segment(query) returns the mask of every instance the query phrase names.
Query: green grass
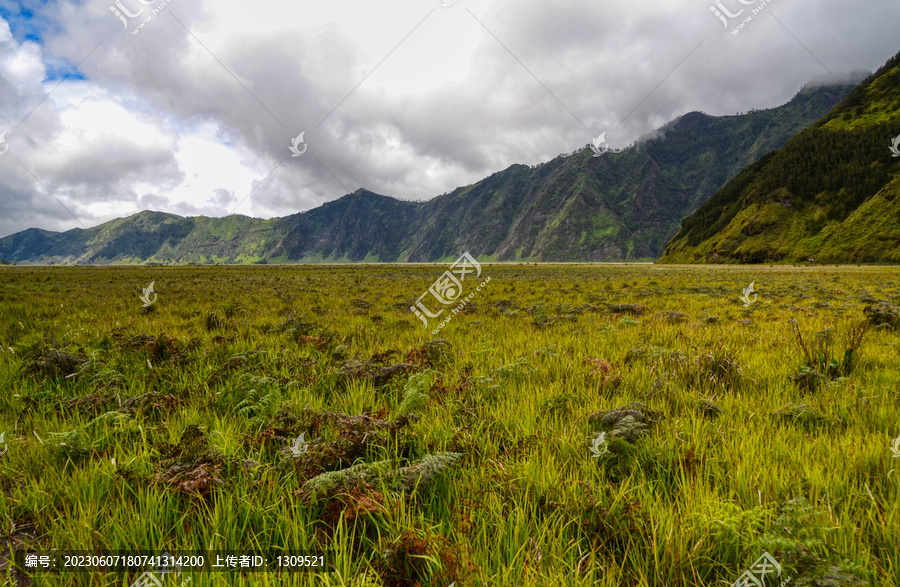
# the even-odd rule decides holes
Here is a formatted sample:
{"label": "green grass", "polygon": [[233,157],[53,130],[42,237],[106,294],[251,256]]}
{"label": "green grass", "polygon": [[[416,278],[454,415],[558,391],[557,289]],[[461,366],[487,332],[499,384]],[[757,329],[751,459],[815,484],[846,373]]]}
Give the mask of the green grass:
{"label": "green grass", "polygon": [[[867,305],[900,301],[900,269],[871,267],[818,268],[543,265],[484,265],[481,279],[492,280],[442,331],[438,342],[408,308],[446,268],[431,265],[0,268],[0,426],[9,450],[0,460],[0,527],[7,545],[48,550],[331,550],[335,572],[324,574],[191,575],[191,585],[435,586],[504,585],[662,586],[730,585],[767,550],[781,563],[791,585],[896,585],[900,568],[900,459],[891,458],[890,440],[900,435],[899,335],[888,326],[868,327],[859,346],[852,341]],[[38,576],[33,585],[129,585],[136,574]],[[159,298],[145,312],[138,296],[152,280]],[[606,432],[606,452],[595,459],[589,445],[599,432]],[[738,298],[752,280],[759,300],[747,309]],[[309,451],[295,459],[288,448],[302,432]],[[635,404],[632,411],[597,413]]]}

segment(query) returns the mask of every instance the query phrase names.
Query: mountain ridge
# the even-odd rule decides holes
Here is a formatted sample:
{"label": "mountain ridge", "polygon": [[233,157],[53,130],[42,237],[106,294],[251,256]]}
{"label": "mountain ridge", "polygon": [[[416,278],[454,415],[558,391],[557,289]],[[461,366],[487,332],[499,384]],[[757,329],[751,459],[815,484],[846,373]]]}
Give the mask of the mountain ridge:
{"label": "mountain ridge", "polygon": [[278,218],[260,219],[237,214],[221,218],[179,216],[168,212],[145,211],[89,228],[58,232],[31,228],[0,239],[0,258],[16,263],[54,264],[370,262],[428,262],[452,259],[464,251],[492,261],[628,261],[656,259],[679,227],[680,220],[700,206],[747,165],[787,142],[794,134],[812,124],[850,93],[853,85],[837,84],[803,88],[783,106],[729,116],[712,116],[699,112],[685,113],[625,148],[596,157],[586,149],[533,166],[513,164],[480,180],[424,202],[406,201],[361,189],[313,209]]}
{"label": "mountain ridge", "polygon": [[682,222],[681,228],[667,246],[659,263],[795,263],[799,262],[842,263],[851,262],[900,263],[900,161],[888,150],[900,128],[900,52],[859,85],[827,115],[743,171]]}

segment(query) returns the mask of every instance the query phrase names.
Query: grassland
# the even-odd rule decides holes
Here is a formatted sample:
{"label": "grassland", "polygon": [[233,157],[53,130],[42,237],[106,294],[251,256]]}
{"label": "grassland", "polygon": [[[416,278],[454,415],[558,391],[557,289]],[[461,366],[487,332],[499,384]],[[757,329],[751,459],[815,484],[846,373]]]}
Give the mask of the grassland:
{"label": "grassland", "polygon": [[[900,459],[891,458],[891,439],[900,435],[899,338],[889,304],[865,316],[863,308],[900,301],[900,269],[875,267],[813,268],[543,265],[483,265],[490,282],[434,339],[408,308],[443,271],[443,266],[316,266],[75,268],[0,268],[0,426],[8,450],[0,460],[0,527],[7,547],[76,550],[208,550],[329,549],[334,572],[323,574],[192,575],[190,585],[509,586],[567,585],[634,586],[731,585],[764,551],[776,556],[789,585],[897,585],[900,572]],[[33,585],[130,585],[134,574],[38,575]],[[159,299],[145,310],[138,296],[152,280]],[[738,296],[753,281],[758,301],[745,308]],[[288,450],[301,433],[310,444],[300,457]],[[602,431],[602,454],[596,458],[589,447]]]}

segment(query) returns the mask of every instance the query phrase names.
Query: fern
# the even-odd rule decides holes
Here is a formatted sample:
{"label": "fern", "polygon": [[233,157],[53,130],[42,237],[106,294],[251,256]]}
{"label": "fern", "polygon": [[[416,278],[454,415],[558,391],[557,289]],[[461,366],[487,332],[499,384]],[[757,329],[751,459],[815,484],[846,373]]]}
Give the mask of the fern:
{"label": "fern", "polygon": [[659,422],[662,418],[662,413],[651,409],[643,403],[635,402],[617,409],[600,411],[590,415],[588,419],[589,423],[596,424],[608,431],[611,438],[620,438],[630,443],[634,443],[638,439],[648,433],[651,425]]}
{"label": "fern", "polygon": [[82,428],[77,428],[69,432],[59,433],[50,433],[50,436],[56,438],[59,442],[56,447],[57,452],[62,456],[74,460],[79,460],[89,457],[91,453],[100,448],[100,443],[92,440]]}
{"label": "fern", "polygon": [[232,412],[247,417],[251,426],[258,426],[274,417],[278,412],[281,406],[283,398],[282,391],[273,378],[245,375],[241,380],[245,387],[236,391],[239,393],[243,390],[243,398],[232,407]]}
{"label": "fern", "polygon": [[372,463],[361,463],[345,469],[323,473],[305,482],[300,490],[300,494],[312,500],[332,495],[337,490],[342,488],[356,485],[369,477],[376,476],[381,472],[388,470],[391,461],[384,460]]}
{"label": "fern", "polygon": [[424,392],[430,390],[435,380],[440,374],[439,372],[429,369],[411,376],[404,387],[404,397],[401,404],[398,409],[398,414],[405,414],[420,410],[424,408],[431,397]]}
{"label": "fern", "polygon": [[455,465],[464,454],[458,453],[438,453],[433,455],[428,455],[408,466],[397,469],[390,474],[395,488],[410,491],[416,488],[423,488],[429,486],[435,481],[448,469]]}
{"label": "fern", "polygon": [[[107,412],[93,419],[84,425],[68,432],[50,433],[51,437],[58,439],[56,450],[61,456],[75,460],[86,458],[92,453],[103,449],[109,442],[112,435],[130,432],[137,425],[133,424],[130,428],[125,426],[125,422],[130,422],[130,417],[126,414],[115,412]],[[113,430],[107,431],[110,427]]]}
{"label": "fern", "polygon": [[533,371],[534,367],[523,357],[521,357],[514,363],[499,367],[492,372],[491,377],[493,379],[503,380],[514,379],[523,374],[527,374]]}
{"label": "fern", "polygon": [[615,425],[610,433],[611,437],[623,439],[633,443],[639,438],[648,433],[648,426],[631,415],[629,415],[620,419]]}
{"label": "fern", "polygon": [[852,587],[862,587],[869,583],[859,578],[866,575],[866,570],[845,560],[840,561],[840,566],[833,561],[833,547],[826,543],[827,533],[830,525],[827,515],[810,504],[808,500],[802,497],[797,497],[785,503],[779,516],[771,530],[760,538],[760,545],[769,552],[776,553],[782,563],[790,569],[795,580],[791,584],[801,587],[819,587],[829,585]]}
{"label": "fern", "polygon": [[300,490],[301,496],[311,501],[330,497],[343,490],[349,490],[370,479],[380,477],[384,479],[386,487],[395,491],[410,491],[427,487],[431,485],[464,455],[460,453],[438,453],[433,455],[429,455],[404,467],[392,468],[392,462],[387,460],[370,463],[361,463],[345,469],[323,473],[305,482]]}
{"label": "fern", "polygon": [[122,413],[111,411],[112,412],[107,412],[93,419],[83,427],[87,430],[92,430],[102,425],[118,425],[130,419],[129,415]]}

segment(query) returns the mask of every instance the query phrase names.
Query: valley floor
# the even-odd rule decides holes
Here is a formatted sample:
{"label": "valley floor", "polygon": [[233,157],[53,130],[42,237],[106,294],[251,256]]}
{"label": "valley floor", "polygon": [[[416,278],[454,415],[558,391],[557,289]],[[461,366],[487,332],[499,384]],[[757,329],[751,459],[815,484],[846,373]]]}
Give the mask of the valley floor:
{"label": "valley floor", "polygon": [[[459,284],[447,265],[0,268],[0,468],[0,514],[8,546],[32,551],[218,552],[322,551],[329,573],[228,572],[194,567],[160,580],[163,585],[476,586],[729,586],[746,572],[767,573],[765,585],[898,585],[900,562],[900,374],[898,370],[900,267],[721,267],[630,265],[483,265]],[[136,568],[128,572],[36,573],[33,585],[133,585],[142,575]]]}

